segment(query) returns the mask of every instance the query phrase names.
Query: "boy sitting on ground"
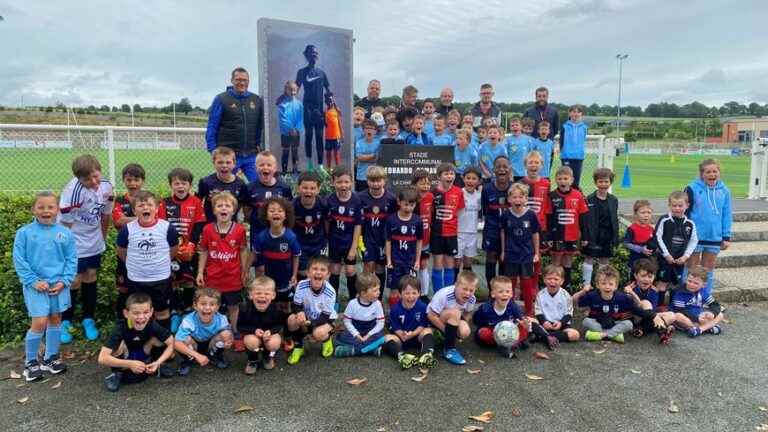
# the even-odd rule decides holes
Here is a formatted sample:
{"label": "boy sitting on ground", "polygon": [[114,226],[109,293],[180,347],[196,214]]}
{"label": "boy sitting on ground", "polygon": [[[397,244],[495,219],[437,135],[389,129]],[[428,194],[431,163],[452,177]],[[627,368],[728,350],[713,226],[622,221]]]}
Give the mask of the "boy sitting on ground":
{"label": "boy sitting on ground", "polygon": [[720,324],[724,318],[720,304],[711,295],[705,296],[702,290],[707,284],[708,276],[708,271],[705,267],[698,265],[689,269],[685,284],[673,292],[672,299],[672,308],[675,313],[675,322],[678,326],[687,331],[690,337],[696,337],[705,333],[717,335],[723,333]]}
{"label": "boy sitting on ground", "polygon": [[[406,275],[399,279],[398,288],[400,295],[400,301],[391,308],[389,314],[389,327],[391,334],[386,335],[383,349],[385,353],[397,359],[402,369],[407,369],[416,365],[423,368],[432,368],[437,365],[434,356],[434,338],[427,319],[427,305],[420,300],[420,289],[418,280],[410,275]],[[418,350],[419,356],[407,352],[409,350]]]}
{"label": "boy sitting on ground", "polygon": [[468,271],[461,271],[457,277],[456,284],[438,291],[434,295],[427,308],[427,316],[432,326],[444,335],[444,358],[453,364],[460,365],[466,364],[466,360],[456,348],[457,339],[464,339],[470,336],[471,332],[469,322],[476,301],[475,292],[478,286],[478,279],[475,273]]}
{"label": "boy sitting on ground", "polygon": [[[496,276],[491,282],[490,299],[480,305],[473,315],[473,321],[477,327],[475,334],[475,340],[480,346],[496,347],[498,351],[503,357],[512,358],[516,357],[516,350],[521,348],[521,344],[516,343],[509,347],[498,345],[494,337],[494,329],[497,324],[503,321],[511,321],[516,324],[520,321],[524,321],[526,329],[530,324],[529,318],[523,316],[523,312],[513,299],[513,287],[512,280],[506,276]],[[525,335],[518,340],[524,340]]]}

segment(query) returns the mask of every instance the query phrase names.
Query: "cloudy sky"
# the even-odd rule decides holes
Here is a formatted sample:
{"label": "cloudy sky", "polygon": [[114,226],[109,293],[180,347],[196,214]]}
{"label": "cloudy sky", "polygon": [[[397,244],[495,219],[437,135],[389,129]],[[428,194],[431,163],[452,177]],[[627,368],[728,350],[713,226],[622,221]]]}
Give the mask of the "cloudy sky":
{"label": "cloudy sky", "polygon": [[541,84],[551,87],[551,99],[562,103],[615,103],[617,90],[617,52],[630,54],[624,65],[624,104],[641,105],[659,101],[686,103],[697,100],[712,106],[729,101],[768,103],[767,0],[725,2],[712,0],[682,1],[591,0],[515,1],[476,0],[450,1],[224,1],[76,1],[0,0],[0,105],[31,105],[61,102],[74,105],[135,103],[160,106],[187,96],[196,105],[207,106],[213,96],[227,85],[230,70],[237,64],[252,70],[252,89],[257,89],[257,19],[267,17],[353,29],[356,40],[354,51],[355,92],[363,96],[368,79],[380,78],[385,95],[397,94],[404,85],[416,84],[422,96],[436,96],[444,85],[453,87],[458,101],[475,101],[482,81],[495,84],[497,100],[522,101],[532,99],[532,90]]}

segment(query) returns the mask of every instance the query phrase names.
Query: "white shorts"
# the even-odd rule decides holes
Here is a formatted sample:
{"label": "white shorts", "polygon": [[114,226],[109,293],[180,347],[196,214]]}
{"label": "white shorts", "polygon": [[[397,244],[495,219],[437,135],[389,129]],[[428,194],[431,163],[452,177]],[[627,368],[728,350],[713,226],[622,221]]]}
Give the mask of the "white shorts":
{"label": "white shorts", "polygon": [[477,231],[472,233],[458,233],[457,244],[458,242],[458,252],[455,257],[458,258],[468,257],[473,258],[477,256],[477,251],[478,235]]}

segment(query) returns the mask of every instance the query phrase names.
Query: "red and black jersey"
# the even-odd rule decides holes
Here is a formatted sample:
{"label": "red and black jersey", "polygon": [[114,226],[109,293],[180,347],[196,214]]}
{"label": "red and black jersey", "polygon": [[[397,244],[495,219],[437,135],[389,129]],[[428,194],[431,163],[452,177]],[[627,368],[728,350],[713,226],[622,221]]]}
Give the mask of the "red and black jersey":
{"label": "red and black jersey", "polygon": [[235,292],[242,289],[241,274],[241,252],[247,244],[245,229],[239,223],[232,223],[228,232],[219,232],[215,223],[208,223],[203,229],[200,242],[200,248],[206,252],[208,257],[205,269],[205,278],[206,286],[214,288],[221,292]]}
{"label": "red and black jersey", "polygon": [[175,196],[163,199],[160,204],[158,212],[158,217],[166,220],[171,223],[182,238],[186,241],[191,241],[194,225],[199,223],[203,225],[206,221],[206,216],[203,209],[202,201],[197,197],[189,193],[186,198],[182,200],[178,200]]}
{"label": "red and black jersey", "polygon": [[435,235],[443,237],[458,237],[458,212],[465,207],[464,199],[462,190],[458,187],[454,185],[445,192],[439,186],[432,189],[433,201],[432,221],[433,225],[432,230]]}
{"label": "red and black jersey", "polygon": [[415,210],[415,214],[419,216],[422,222],[423,226],[422,230],[423,234],[422,241],[422,250],[428,250],[431,232],[433,204],[433,195],[431,192],[427,192],[420,196],[418,204]]}
{"label": "red and black jersey", "polygon": [[529,187],[529,197],[527,203],[528,208],[534,212],[537,216],[541,231],[547,231],[547,215],[551,213],[551,204],[549,196],[550,190],[550,183],[549,179],[542,177],[535,181],[532,180],[527,177],[524,177],[519,181]]}
{"label": "red and black jersey", "polygon": [[549,193],[550,201],[551,205],[548,224],[549,230],[548,240],[555,241],[578,241],[581,237],[581,228],[584,222],[583,219],[588,212],[587,204],[583,194],[578,190],[573,188],[566,192],[562,192],[558,189],[554,190]]}
{"label": "red and black jersey", "polygon": [[[115,203],[112,212],[112,220],[116,222],[123,217],[135,217],[131,203],[129,194],[125,193],[123,196],[119,196],[115,198]],[[116,227],[119,229],[120,227]]]}

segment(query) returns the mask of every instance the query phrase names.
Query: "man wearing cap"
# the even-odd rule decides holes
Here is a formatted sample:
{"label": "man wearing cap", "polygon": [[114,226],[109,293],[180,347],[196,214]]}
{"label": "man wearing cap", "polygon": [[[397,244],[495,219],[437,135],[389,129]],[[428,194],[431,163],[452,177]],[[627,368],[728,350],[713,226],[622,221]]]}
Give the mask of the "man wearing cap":
{"label": "man wearing cap", "polygon": [[323,147],[325,115],[324,104],[325,96],[333,96],[328,79],[324,71],[316,66],[320,53],[314,45],[307,45],[302,53],[309,64],[297,71],[296,82],[299,89],[304,88],[303,97],[305,133],[305,151],[307,159],[308,167],[312,168],[312,146],[314,138],[317,155],[317,165],[323,165]]}
{"label": "man wearing cap", "polygon": [[217,147],[224,146],[233,149],[236,153],[236,165],[235,173],[241,169],[250,182],[258,178],[255,166],[256,154],[260,151],[264,126],[264,112],[262,99],[257,95],[248,91],[249,79],[248,71],[241,67],[236,67],[231,74],[231,84],[226,90],[215,97],[209,109],[209,116],[206,133],[207,150],[212,153]]}

